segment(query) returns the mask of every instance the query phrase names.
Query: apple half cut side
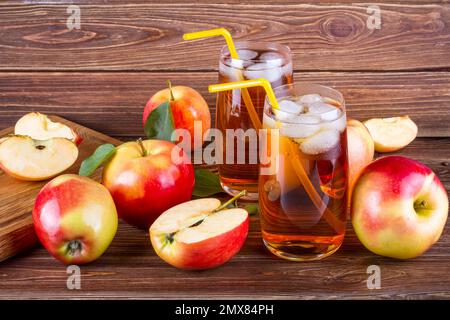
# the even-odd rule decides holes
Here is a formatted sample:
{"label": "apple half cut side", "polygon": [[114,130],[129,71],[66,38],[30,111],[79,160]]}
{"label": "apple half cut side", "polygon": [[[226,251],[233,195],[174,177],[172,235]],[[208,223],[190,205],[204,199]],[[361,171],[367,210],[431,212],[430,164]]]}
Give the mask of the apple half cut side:
{"label": "apple half cut side", "polygon": [[376,118],[365,121],[364,123],[373,139],[375,146],[375,150],[378,152],[392,152],[400,149],[406,146],[416,138],[418,131],[417,125],[407,116],[401,116],[403,117],[380,118]]}
{"label": "apple half cut side", "polygon": [[42,141],[38,140],[34,140],[27,136],[12,136],[4,140],[0,145],[0,166],[5,172],[11,176],[21,180],[32,181],[39,181],[51,178],[66,170],[74,164],[78,156],[78,147],[71,141],[64,138],[54,138]]}
{"label": "apple half cut side", "polygon": [[22,135],[29,136],[33,139],[38,140],[46,140],[57,137],[69,139],[78,145],[82,142],[81,136],[74,130],[66,125],[58,122],[54,122],[45,115],[37,112],[33,112],[25,115],[18,120],[15,126],[14,131],[15,135]]}
{"label": "apple half cut side", "polygon": [[221,265],[226,262],[240,250],[244,243],[248,233],[249,223],[249,216],[246,210],[239,208],[216,210],[222,205],[218,199],[210,198],[204,198],[186,202],[173,207],[161,214],[150,228],[150,237],[152,245],[159,257],[171,265],[181,269],[199,270],[213,268]]}

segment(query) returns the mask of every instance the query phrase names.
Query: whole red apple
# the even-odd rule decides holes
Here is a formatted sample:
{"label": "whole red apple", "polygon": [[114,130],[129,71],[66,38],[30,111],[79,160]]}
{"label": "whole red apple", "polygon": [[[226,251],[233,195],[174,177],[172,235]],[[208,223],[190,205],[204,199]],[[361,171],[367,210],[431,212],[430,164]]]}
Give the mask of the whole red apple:
{"label": "whole red apple", "polygon": [[448,197],[446,191],[436,175],[426,166],[414,160],[400,156],[389,156],[378,159],[365,167],[356,183],[353,193],[351,210],[353,227],[359,239],[367,249],[377,254],[389,257],[404,259],[416,257],[422,254],[438,240],[446,223],[448,212]]}
{"label": "whole red apple", "polygon": [[[190,200],[195,182],[193,165],[182,150],[171,142],[159,140],[144,140],[124,143],[117,148],[115,154],[105,167],[103,173],[103,183],[111,193],[117,208],[119,217],[128,223],[140,228],[147,229],[160,214],[169,208],[182,202]],[[172,152],[179,154],[181,159],[176,164],[172,159]]]}
{"label": "whole red apple", "polygon": [[202,96],[195,90],[186,86],[171,86],[169,81],[169,88],[159,91],[150,98],[145,107],[143,114],[143,125],[145,126],[147,119],[151,112],[161,104],[170,100],[170,107],[173,115],[174,125],[175,129],[185,129],[189,131],[191,138],[191,151],[195,147],[199,148],[201,145],[194,146],[194,121],[201,121],[202,127],[202,140],[204,134],[211,126],[211,117],[208,105]]}
{"label": "whole red apple", "polygon": [[248,234],[249,220],[248,212],[242,208],[226,209],[217,198],[204,198],[186,202],[171,208],[163,213],[152,225],[149,231],[152,245],[158,256],[170,264],[180,269],[199,270],[213,268],[221,265],[233,257],[242,247]]}
{"label": "whole red apple", "polygon": [[57,259],[66,264],[82,264],[90,262],[101,256],[108,247],[113,239],[117,230],[118,220],[116,209],[111,195],[104,186],[88,178],[70,174],[57,176],[43,187],[36,198],[32,215],[37,236],[44,247]]}

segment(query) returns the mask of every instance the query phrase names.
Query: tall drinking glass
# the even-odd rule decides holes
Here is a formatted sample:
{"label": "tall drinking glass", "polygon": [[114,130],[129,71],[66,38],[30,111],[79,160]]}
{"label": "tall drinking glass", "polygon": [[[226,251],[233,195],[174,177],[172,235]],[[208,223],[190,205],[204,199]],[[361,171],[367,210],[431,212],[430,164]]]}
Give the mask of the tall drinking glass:
{"label": "tall drinking glass", "polygon": [[[236,89],[219,93],[216,106],[216,126],[225,138],[227,129],[232,129],[235,134],[232,145],[227,145],[227,138],[223,142],[223,155],[224,163],[218,166],[220,181],[225,191],[232,195],[236,194],[245,189],[248,193],[246,200],[258,200],[258,160],[256,160],[258,153],[257,130],[248,130],[256,127],[247,108],[244,94],[249,96],[260,123],[262,118],[266,94],[263,88],[257,87],[247,89]],[[286,46],[273,43],[241,42],[235,43],[239,59],[232,59],[228,49],[225,45],[221,51],[219,66],[219,83],[223,83],[260,78],[266,78],[273,87],[293,83],[293,70],[290,49]],[[244,147],[246,155],[241,155],[241,160],[238,159],[239,145]]]}
{"label": "tall drinking glass", "polygon": [[[270,131],[277,130],[276,145],[269,139],[265,146],[265,151],[272,156],[269,163],[261,165],[261,174],[259,180],[259,199],[261,214],[261,223],[263,239],[266,246],[275,255],[291,260],[297,261],[321,259],[334,253],[341,245],[344,238],[346,223],[346,205],[348,179],[347,174],[348,169],[345,102],[341,93],[329,87],[313,84],[296,83],[275,88],[274,92],[279,103],[279,109],[274,109],[266,99],[262,126]],[[262,172],[270,166],[275,169]],[[274,144],[277,148],[272,150]]]}

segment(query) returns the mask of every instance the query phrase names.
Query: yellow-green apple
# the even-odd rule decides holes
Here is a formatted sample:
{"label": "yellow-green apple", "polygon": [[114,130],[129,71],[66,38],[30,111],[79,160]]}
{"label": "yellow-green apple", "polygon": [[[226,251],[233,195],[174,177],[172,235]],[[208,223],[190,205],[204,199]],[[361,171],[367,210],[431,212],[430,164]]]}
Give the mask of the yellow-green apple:
{"label": "yellow-green apple", "polygon": [[360,121],[353,119],[349,119],[347,122],[348,157],[349,179],[348,197],[351,198],[353,186],[361,170],[374,159],[374,142],[368,130]]}
{"label": "yellow-green apple", "polygon": [[194,121],[200,121],[202,125],[201,139],[198,141],[203,141],[204,134],[211,126],[211,117],[208,105],[200,93],[190,87],[184,86],[171,86],[169,81],[169,88],[159,91],[150,98],[145,107],[143,114],[143,123],[145,127],[147,119],[153,110],[161,104],[170,100],[170,107],[172,112],[175,129],[187,129],[191,137],[191,150],[201,147],[202,143],[194,145]]}
{"label": "yellow-green apple", "polygon": [[418,131],[417,125],[407,116],[401,116],[403,117],[379,118],[370,119],[364,122],[365,125],[369,131],[375,143],[375,150],[378,152],[390,152],[398,150],[406,146],[414,140],[417,135]]}
{"label": "yellow-green apple", "polygon": [[59,137],[68,139],[72,141],[77,145],[78,145],[82,142],[82,138],[75,130],[64,124],[58,122],[54,122],[47,117],[47,115],[36,112],[32,112],[25,115],[18,120],[15,125],[14,132],[17,135],[25,135],[30,137],[36,140],[47,140],[55,137]]}
{"label": "yellow-green apple", "polygon": [[446,223],[448,212],[448,197],[446,191],[436,175],[426,166],[414,160],[400,156],[386,156],[378,159],[365,167],[356,183],[353,193],[351,210],[353,227],[359,239],[367,249],[377,254],[389,257],[404,259],[412,258],[421,255],[438,240]]}
{"label": "yellow-green apple", "polygon": [[[110,192],[116,204],[119,215],[126,222],[139,228],[148,229],[153,222],[162,212],[175,205],[190,200],[194,185],[194,169],[189,159],[182,149],[170,142],[159,140],[144,140],[124,143],[117,148],[115,154],[106,165],[103,172],[103,183]],[[175,162],[172,158],[172,152],[180,156]]]}
{"label": "yellow-green apple", "polygon": [[69,168],[74,164],[78,156],[78,148],[73,142],[65,138],[53,138],[41,141],[33,139],[27,136],[14,136],[7,137],[0,145],[0,166],[5,172],[11,176],[21,180],[34,181],[39,181],[48,179],[57,175]]}
{"label": "yellow-green apple", "polygon": [[57,176],[43,187],[36,198],[32,214],[36,233],[43,246],[57,259],[66,264],[82,264],[91,262],[101,256],[109,246],[115,235],[118,223],[117,212],[112,198],[108,191],[103,185],[88,178],[70,174]]}
{"label": "yellow-green apple", "polygon": [[217,198],[204,198],[186,202],[171,208],[163,213],[152,225],[149,232],[152,245],[158,256],[171,265],[183,269],[199,270],[213,268],[221,265],[233,257],[241,248],[245,241],[248,232],[249,218],[247,211],[241,208],[225,209]]}

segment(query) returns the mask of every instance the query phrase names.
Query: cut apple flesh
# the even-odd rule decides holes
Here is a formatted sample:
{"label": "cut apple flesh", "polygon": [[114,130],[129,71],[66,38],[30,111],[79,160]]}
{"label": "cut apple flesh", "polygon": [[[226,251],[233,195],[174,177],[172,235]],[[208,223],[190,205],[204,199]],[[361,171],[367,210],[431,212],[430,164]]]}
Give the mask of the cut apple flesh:
{"label": "cut apple flesh", "polygon": [[61,123],[51,121],[46,115],[37,112],[33,112],[25,115],[17,121],[14,131],[16,135],[23,135],[28,136],[36,140],[46,140],[57,137],[64,138],[68,139],[78,144],[78,136],[72,129],[65,125]]}
{"label": "cut apple flesh", "polygon": [[169,209],[159,216],[152,225],[149,232],[154,232],[158,234],[171,234],[188,227],[204,219],[210,212],[219,207],[221,203],[218,199],[212,198],[204,198],[190,201],[177,205]]}
{"label": "cut apple flesh", "polygon": [[375,145],[375,150],[378,152],[390,152],[398,150],[406,146],[414,140],[417,135],[418,129],[416,124],[407,116],[401,116],[403,117],[380,118],[371,119],[364,122],[372,137]]}
{"label": "cut apple flesh", "polygon": [[176,241],[186,243],[196,243],[219,235],[227,232],[233,229],[242,223],[247,219],[248,213],[243,209],[235,208],[233,209],[226,209],[212,213],[200,221],[198,225],[180,230],[174,237]]}
{"label": "cut apple flesh", "polygon": [[221,205],[219,199],[209,198],[189,201],[173,207],[162,214],[153,224],[150,229],[150,233],[157,235],[168,235],[178,242],[182,242],[187,244],[199,242],[227,232],[238,226],[247,219],[248,215],[247,211],[239,208],[225,209],[215,212],[213,211]]}
{"label": "cut apple flesh", "polygon": [[0,165],[5,172],[14,177],[22,180],[35,181],[44,180],[55,176],[64,171],[74,164],[78,156],[78,149],[72,141],[64,138],[55,138],[41,141],[32,139],[26,136],[13,136],[8,138],[0,144]]}

